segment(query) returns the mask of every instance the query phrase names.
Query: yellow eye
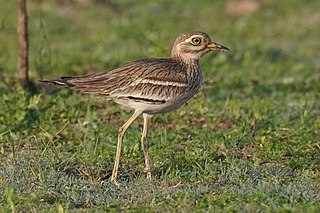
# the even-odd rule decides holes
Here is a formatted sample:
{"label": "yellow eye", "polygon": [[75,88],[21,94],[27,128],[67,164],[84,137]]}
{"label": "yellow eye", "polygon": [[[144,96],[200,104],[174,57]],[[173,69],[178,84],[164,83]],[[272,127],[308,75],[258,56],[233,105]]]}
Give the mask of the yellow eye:
{"label": "yellow eye", "polygon": [[196,45],[200,45],[202,40],[201,39],[200,37],[195,37],[191,39],[191,44]]}

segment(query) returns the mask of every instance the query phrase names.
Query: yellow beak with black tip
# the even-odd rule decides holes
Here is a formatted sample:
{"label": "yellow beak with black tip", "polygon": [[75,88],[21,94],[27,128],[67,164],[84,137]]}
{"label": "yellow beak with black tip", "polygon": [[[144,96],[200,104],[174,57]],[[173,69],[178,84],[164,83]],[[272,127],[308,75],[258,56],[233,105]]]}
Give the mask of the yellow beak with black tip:
{"label": "yellow beak with black tip", "polygon": [[213,42],[212,42],[206,47],[210,49],[210,51],[215,51],[224,52],[228,52],[232,51],[228,48],[217,43]]}

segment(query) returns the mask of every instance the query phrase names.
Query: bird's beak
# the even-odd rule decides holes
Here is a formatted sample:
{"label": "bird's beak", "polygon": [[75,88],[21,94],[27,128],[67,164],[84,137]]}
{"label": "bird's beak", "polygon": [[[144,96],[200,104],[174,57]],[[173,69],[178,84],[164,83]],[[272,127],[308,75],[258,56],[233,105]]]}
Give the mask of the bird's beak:
{"label": "bird's beak", "polygon": [[212,42],[206,47],[210,49],[210,51],[215,51],[224,52],[228,52],[232,51],[228,48],[217,43],[213,42]]}

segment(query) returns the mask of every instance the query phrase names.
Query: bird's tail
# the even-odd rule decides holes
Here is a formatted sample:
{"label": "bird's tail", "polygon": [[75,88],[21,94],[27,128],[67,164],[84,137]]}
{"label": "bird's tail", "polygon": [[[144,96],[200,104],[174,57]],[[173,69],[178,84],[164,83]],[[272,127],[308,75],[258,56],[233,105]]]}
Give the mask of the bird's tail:
{"label": "bird's tail", "polygon": [[56,85],[68,87],[72,87],[76,85],[71,83],[68,80],[72,79],[72,77],[61,77],[61,79],[55,80],[39,80],[39,82],[46,83],[51,83]]}

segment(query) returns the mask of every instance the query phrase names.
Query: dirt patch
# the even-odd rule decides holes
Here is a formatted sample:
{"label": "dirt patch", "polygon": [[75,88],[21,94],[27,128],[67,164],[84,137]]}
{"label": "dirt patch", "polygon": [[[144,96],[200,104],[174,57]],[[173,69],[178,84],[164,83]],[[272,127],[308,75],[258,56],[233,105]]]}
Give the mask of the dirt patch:
{"label": "dirt patch", "polygon": [[200,126],[204,128],[208,128],[217,131],[222,130],[226,130],[231,129],[233,125],[233,121],[230,119],[223,118],[219,118],[216,122],[212,123],[206,122],[208,121],[204,118],[206,117],[200,117],[198,118],[192,118],[190,122],[191,125],[195,125]]}
{"label": "dirt patch", "polygon": [[243,1],[229,0],[225,5],[225,10],[229,15],[236,16],[240,16],[250,14],[261,10],[263,6],[261,2],[247,0]]}

